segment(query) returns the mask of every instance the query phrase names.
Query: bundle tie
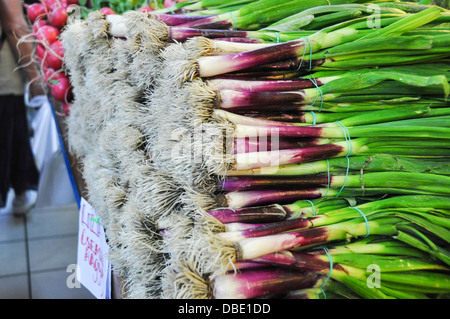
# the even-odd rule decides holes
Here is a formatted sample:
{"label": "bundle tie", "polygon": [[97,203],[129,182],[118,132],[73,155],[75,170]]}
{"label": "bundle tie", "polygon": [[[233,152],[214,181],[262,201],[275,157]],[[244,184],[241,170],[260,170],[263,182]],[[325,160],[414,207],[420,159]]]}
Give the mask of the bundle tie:
{"label": "bundle tie", "polygon": [[321,112],[323,105],[323,93],[320,87],[317,82],[316,78],[311,74],[310,77],[300,77],[300,79],[307,79],[311,81],[315,86],[317,90],[316,98],[315,99],[312,103],[311,105],[304,109],[306,110],[314,105],[317,101],[320,94],[321,100],[321,104],[319,108],[319,112]]}
{"label": "bundle tie", "polygon": [[364,219],[366,225],[367,231],[365,235],[361,237],[365,237],[364,238],[370,235],[370,229],[367,217],[365,215],[359,208],[355,207],[349,207],[353,209],[354,209],[359,212]]}
{"label": "bundle tie", "polygon": [[[317,292],[317,288],[314,288],[314,290],[316,293],[317,299],[320,299],[320,295],[318,291]],[[323,289],[321,287],[319,288],[321,293],[324,295],[324,299],[326,299],[326,295]]]}
{"label": "bundle tie", "polygon": [[277,43],[280,43],[280,37],[279,32],[275,32],[276,35],[276,39]]}
{"label": "bundle tie", "polygon": [[[331,277],[333,268],[333,262],[332,257],[327,247],[323,246],[314,248],[315,249],[323,249],[328,257],[330,265],[329,268],[329,272],[326,278],[319,289],[325,294],[323,291],[323,289],[325,286],[327,282]],[[317,291],[316,292],[317,294]]]}
{"label": "bundle tie", "polygon": [[350,165],[350,161],[349,156],[351,156],[352,152],[352,145],[350,135],[348,129],[339,121],[334,122],[337,123],[341,128],[343,130],[345,139],[348,145],[348,151],[346,156],[345,156],[347,160],[347,166],[345,178],[344,182],[340,190],[336,196],[336,197],[340,197],[339,196],[343,190],[345,188],[348,176]]}
{"label": "bundle tie", "polygon": [[351,138],[348,129],[339,121],[335,121],[335,123],[339,126],[340,126],[344,133],[344,137],[348,145],[348,152],[346,156],[350,156],[352,153],[352,149]]}
{"label": "bundle tie", "polygon": [[313,211],[313,216],[317,215],[316,214],[314,204],[311,200],[304,200],[310,203]]}
{"label": "bundle tie", "polygon": [[237,21],[233,13],[231,12],[228,13],[230,14],[233,21],[233,28],[235,32],[237,29]]}
{"label": "bundle tie", "polygon": [[330,160],[326,159],[327,165],[327,175],[328,179],[327,188],[325,194],[325,198],[327,195],[328,191],[330,187],[330,168],[329,161]]}
{"label": "bundle tie", "polygon": [[[312,62],[311,58],[312,54],[312,48],[310,40],[309,41],[308,37],[304,37],[300,38],[302,39],[304,43],[304,47],[307,47],[306,46],[306,42],[308,42],[310,54],[309,64],[310,64],[308,71],[309,72],[311,71],[312,67]],[[299,65],[297,69],[297,72],[301,70],[300,69],[303,63],[305,55],[306,55],[306,48],[305,48],[300,62],[299,61]]]}
{"label": "bundle tie", "polygon": [[316,113],[315,115],[314,111],[310,111],[310,113],[311,113],[313,117],[313,121],[312,125],[316,125]]}

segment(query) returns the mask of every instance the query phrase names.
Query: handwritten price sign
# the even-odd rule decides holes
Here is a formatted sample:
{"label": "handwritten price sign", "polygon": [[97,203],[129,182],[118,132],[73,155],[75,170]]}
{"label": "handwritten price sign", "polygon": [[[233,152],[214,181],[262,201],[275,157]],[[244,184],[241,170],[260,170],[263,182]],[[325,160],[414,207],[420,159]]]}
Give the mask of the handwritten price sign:
{"label": "handwritten price sign", "polygon": [[78,250],[77,255],[78,272],[77,273],[79,282],[85,287],[98,299],[110,299],[110,263],[108,259],[108,253],[109,249],[106,240],[102,224],[93,207],[85,200],[81,197],[79,216]]}

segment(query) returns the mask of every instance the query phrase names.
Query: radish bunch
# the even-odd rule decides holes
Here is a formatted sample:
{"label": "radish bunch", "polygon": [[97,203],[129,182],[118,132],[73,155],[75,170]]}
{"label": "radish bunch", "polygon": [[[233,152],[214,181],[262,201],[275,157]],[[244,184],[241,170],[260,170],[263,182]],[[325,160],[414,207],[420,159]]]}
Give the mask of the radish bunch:
{"label": "radish bunch", "polygon": [[43,77],[54,99],[64,103],[65,112],[67,116],[70,107],[72,98],[72,87],[64,66],[64,49],[60,39],[60,35],[63,31],[67,23],[71,6],[77,5],[82,7],[83,12],[89,12],[94,10],[98,10],[105,15],[109,15],[122,14],[124,10],[136,9],[142,12],[148,12],[153,11],[159,8],[171,6],[180,1],[166,0],[156,4],[147,4],[147,2],[139,1],[132,5],[118,6],[112,1],[110,6],[105,6],[105,2],[96,4],[88,1],[85,6],[80,4],[79,0],[40,0],[40,2],[29,5],[24,4],[27,11],[27,15],[32,27],[32,33],[21,41],[31,41],[36,42],[35,56],[37,61],[41,67]]}
{"label": "radish bunch", "polygon": [[53,98],[64,104],[64,113],[68,116],[72,97],[72,87],[68,75],[65,70],[63,65],[64,49],[59,37],[67,23],[68,15],[68,7],[71,5],[79,5],[78,0],[41,0],[40,3],[36,3],[31,5],[25,5],[30,23],[32,24],[33,33],[30,35],[35,38],[37,42],[35,54],[37,60],[41,66],[42,72],[45,82],[49,88]]}

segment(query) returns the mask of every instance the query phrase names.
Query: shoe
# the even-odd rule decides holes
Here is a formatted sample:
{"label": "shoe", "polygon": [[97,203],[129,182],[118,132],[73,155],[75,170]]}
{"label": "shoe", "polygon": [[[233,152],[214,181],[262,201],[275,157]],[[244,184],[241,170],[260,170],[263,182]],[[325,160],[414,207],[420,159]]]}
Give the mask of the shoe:
{"label": "shoe", "polygon": [[14,200],[13,201],[13,214],[17,216],[21,216],[25,215],[35,206],[37,199],[37,191],[33,191],[29,190],[31,191],[26,191],[21,194],[15,196]]}

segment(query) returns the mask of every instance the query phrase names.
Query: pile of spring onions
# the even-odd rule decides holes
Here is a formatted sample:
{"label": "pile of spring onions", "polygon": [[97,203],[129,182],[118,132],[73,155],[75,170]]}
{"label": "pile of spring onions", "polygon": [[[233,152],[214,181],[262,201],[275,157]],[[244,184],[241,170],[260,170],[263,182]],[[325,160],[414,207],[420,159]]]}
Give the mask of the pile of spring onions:
{"label": "pile of spring onions", "polygon": [[[211,47],[221,41],[244,44],[239,48],[254,48],[232,53],[236,46],[224,54],[203,55],[185,63],[185,72],[173,76],[186,103],[185,118],[173,120],[187,129],[202,126],[205,133],[212,129],[218,135],[202,137],[202,163],[191,168],[216,177],[216,181],[197,180],[196,191],[206,195],[213,190],[214,208],[206,212],[224,227],[213,226],[209,231],[192,231],[192,242],[201,237],[209,250],[204,257],[186,257],[186,262],[197,266],[197,272],[211,272],[205,288],[192,280],[191,290],[210,291],[210,298],[251,298],[272,296],[278,298],[322,298],[327,293],[364,298],[435,298],[448,292],[448,206],[448,173],[447,168],[449,125],[447,120],[448,74],[447,53],[442,54],[448,40],[447,30],[437,31],[445,16],[435,7],[411,14],[387,13],[379,29],[364,28],[367,18],[347,17],[308,33],[308,28],[299,28],[305,33],[294,40],[283,38],[285,31],[279,27],[288,21],[277,21],[274,26],[262,25],[255,26],[233,25],[234,29],[216,33],[208,29],[219,25],[218,19],[233,24],[224,16],[205,19],[205,29],[199,21],[185,26],[199,30],[171,28],[168,41],[183,40],[181,33],[213,38]],[[312,201],[332,202],[340,198],[352,198],[338,207],[320,213]],[[369,249],[368,239],[381,251],[352,251],[341,255],[333,250],[353,245]],[[380,288],[371,290],[368,269],[374,265],[379,267]],[[414,261],[427,264],[430,268],[414,269]],[[399,246],[396,252],[383,251],[385,245]],[[210,200],[204,205],[193,196],[200,208],[211,207]],[[301,215],[305,204],[314,214]],[[186,37],[186,47],[198,40]],[[424,40],[430,42],[423,47],[418,43]],[[436,33],[423,33],[435,27]],[[306,17],[306,10],[295,16]],[[319,7],[309,10],[324,13]],[[431,287],[420,287],[426,281]],[[408,255],[411,249],[417,256]],[[252,39],[240,41],[239,37]],[[411,267],[405,265],[411,259]]]}
{"label": "pile of spring onions", "polygon": [[[152,262],[164,262],[164,272],[144,286],[160,285],[161,296],[171,298],[246,298],[319,299],[330,298],[415,299],[448,297],[450,290],[449,156],[450,120],[448,97],[450,93],[449,76],[450,11],[436,6],[391,1],[371,3],[347,0],[288,0],[231,1],[205,0],[181,2],[169,8],[104,16],[108,39],[120,54],[113,73],[123,71],[138,93],[122,114],[111,120],[111,131],[120,122],[120,128],[132,127],[143,135],[129,149],[137,154],[145,153],[145,158],[138,161],[134,155],[121,153],[121,166],[128,172],[138,172],[127,179],[123,202],[129,217],[138,215],[150,234],[161,236],[153,248],[164,256]],[[145,214],[132,214],[141,205]]]}

